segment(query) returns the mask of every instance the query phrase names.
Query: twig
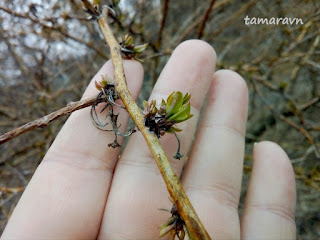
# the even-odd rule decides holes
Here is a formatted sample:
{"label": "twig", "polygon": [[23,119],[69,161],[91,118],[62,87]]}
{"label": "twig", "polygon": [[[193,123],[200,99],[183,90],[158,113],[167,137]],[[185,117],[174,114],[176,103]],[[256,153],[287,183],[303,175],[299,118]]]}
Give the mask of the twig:
{"label": "twig", "polygon": [[252,81],[254,89],[257,93],[263,102],[272,113],[284,122],[288,124],[290,126],[294,128],[302,134],[315,149],[316,155],[318,156],[320,155],[319,151],[320,152],[313,137],[304,127],[300,126],[293,121],[289,119],[282,114],[276,111],[273,106],[266,101],[263,97],[263,96],[261,92],[254,81]]}
{"label": "twig", "polygon": [[6,167],[14,174],[18,177],[25,186],[28,184],[28,180],[25,177],[19,170],[12,166],[8,163],[5,163]]}
{"label": "twig", "polygon": [[100,49],[91,43],[87,42],[80,38],[78,38],[69,34],[66,30],[59,26],[50,25],[45,21],[49,21],[50,20],[46,19],[41,20],[37,18],[31,16],[27,14],[19,13],[12,10],[3,6],[0,6],[0,10],[2,10],[13,16],[25,19],[29,19],[30,20],[34,23],[38,24],[44,28],[46,28],[59,33],[60,34],[75,41],[87,46],[89,48],[93,49],[97,54],[103,58],[108,59],[108,56]]}
{"label": "twig", "polygon": [[222,32],[223,30],[227,28],[227,26],[231,24],[234,19],[238,19],[239,16],[246,11],[252,7],[257,1],[258,0],[251,0],[251,1],[242,6],[238,11],[234,13],[231,17],[220,26],[215,32],[211,33],[212,36],[216,36]]}
{"label": "twig", "polygon": [[211,1],[207,10],[204,16],[200,26],[198,34],[198,38],[201,39],[204,33],[204,31],[207,21],[212,10],[215,3],[215,0],[211,0]]}
{"label": "twig", "polygon": [[0,192],[15,193],[24,191],[25,187],[13,187],[15,188],[11,187],[0,187]]}
{"label": "twig", "polygon": [[169,0],[165,0],[163,4],[162,18],[159,31],[158,34],[158,38],[156,43],[156,47],[159,49],[161,44],[162,38],[163,29],[164,29],[167,17],[169,5]]}
{"label": "twig", "polygon": [[[174,35],[172,42],[176,44],[181,42],[201,23],[203,19],[203,10],[201,9],[205,8],[201,6],[195,11],[194,16],[190,17],[189,18],[184,21],[186,22],[182,25],[181,29],[183,29],[182,33],[181,31],[179,31],[177,33],[175,37]],[[217,10],[224,7],[232,1],[233,0],[221,0],[223,1],[218,1],[215,5],[215,9]]]}
{"label": "twig", "polygon": [[96,96],[92,96],[92,97],[81,100],[76,102],[72,102],[67,105],[67,106],[49,114],[45,116],[23,125],[0,136],[0,145],[22,134],[32,130],[36,128],[41,128],[45,127],[51,122],[61,117],[69,114],[77,110],[91,106],[96,100],[98,104],[100,102],[105,98],[103,97],[99,98],[101,99],[96,99]]}
{"label": "twig", "polygon": [[302,111],[319,102],[320,101],[320,97],[316,97],[312,99],[311,100],[303,104],[298,108],[300,112],[301,111]]}
{"label": "twig", "polygon": [[98,23],[106,41],[110,48],[111,56],[114,68],[116,85],[116,90],[130,115],[144,137],[147,144],[157,164],[161,174],[166,184],[167,188],[177,207],[179,213],[186,225],[191,239],[211,239],[201,222],[190,202],[185,193],[164,151],[161,146],[160,142],[156,135],[149,132],[144,124],[144,118],[141,110],[137,105],[131,95],[127,87],[123,66],[120,47],[109,26],[107,20],[107,9],[103,9],[102,16],[99,18]]}

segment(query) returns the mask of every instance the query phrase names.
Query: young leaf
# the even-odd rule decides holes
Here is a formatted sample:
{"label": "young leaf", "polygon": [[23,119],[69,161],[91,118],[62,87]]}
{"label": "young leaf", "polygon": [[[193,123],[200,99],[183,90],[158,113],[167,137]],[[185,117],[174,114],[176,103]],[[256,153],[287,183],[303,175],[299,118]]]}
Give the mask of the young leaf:
{"label": "young leaf", "polygon": [[179,90],[178,92],[174,92],[169,96],[167,100],[166,111],[166,118],[167,118],[173,115],[178,112],[182,105],[183,101],[183,95]]}
{"label": "young leaf", "polygon": [[191,94],[186,93],[183,99],[183,105],[187,103],[188,103],[189,99],[190,101],[191,95]]}
{"label": "young leaf", "polygon": [[149,106],[148,101],[144,100],[143,102],[143,106],[145,111],[148,111]]}
{"label": "young leaf", "polygon": [[167,222],[161,225],[160,225],[159,229],[160,227],[160,236],[159,236],[160,238],[164,236],[169,233],[173,228],[174,230],[174,225],[175,221],[174,217],[171,217]]}
{"label": "young leaf", "polygon": [[133,51],[136,53],[141,53],[142,52],[147,48],[148,44],[147,42],[146,44],[134,46]]}
{"label": "young leaf", "polygon": [[157,107],[154,107],[152,110],[152,114],[155,115],[156,114],[158,110]]}
{"label": "young leaf", "polygon": [[179,123],[185,121],[193,116],[194,115],[190,114],[190,103],[186,105],[184,105],[178,110],[180,111],[174,114],[175,115],[170,116],[168,120],[171,120],[177,123]]}
{"label": "young leaf", "polygon": [[176,132],[180,132],[183,130],[173,126],[166,132],[171,133]]}
{"label": "young leaf", "polygon": [[126,36],[125,34],[124,41],[123,45],[124,43],[124,47],[128,47],[132,45],[133,43],[133,37],[127,34]]}
{"label": "young leaf", "polygon": [[95,87],[100,91],[101,91],[102,87],[101,83],[96,81],[95,82]]}

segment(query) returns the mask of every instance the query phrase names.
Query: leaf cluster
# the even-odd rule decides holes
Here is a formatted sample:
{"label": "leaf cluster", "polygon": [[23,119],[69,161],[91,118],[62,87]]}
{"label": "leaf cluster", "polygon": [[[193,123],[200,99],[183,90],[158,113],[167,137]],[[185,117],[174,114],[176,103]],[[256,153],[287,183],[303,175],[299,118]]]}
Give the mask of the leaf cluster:
{"label": "leaf cluster", "polygon": [[133,37],[127,34],[122,38],[119,38],[119,42],[121,49],[121,53],[124,58],[131,59],[135,59],[139,61],[143,61],[139,59],[138,60],[137,55],[141,54],[147,47],[148,45],[148,43],[147,43],[140,45],[135,45],[133,42]]}
{"label": "leaf cluster", "polygon": [[145,119],[145,126],[149,128],[149,130],[155,133],[158,137],[163,136],[166,132],[169,133],[179,132],[182,130],[175,126],[175,124],[183,122],[189,119],[193,116],[190,112],[190,101],[191,95],[187,93],[183,96],[183,94],[179,91],[175,91],[170,94],[166,101],[162,98],[161,104],[159,108],[156,107],[156,100],[152,100],[150,104],[146,101],[143,102],[144,111]]}

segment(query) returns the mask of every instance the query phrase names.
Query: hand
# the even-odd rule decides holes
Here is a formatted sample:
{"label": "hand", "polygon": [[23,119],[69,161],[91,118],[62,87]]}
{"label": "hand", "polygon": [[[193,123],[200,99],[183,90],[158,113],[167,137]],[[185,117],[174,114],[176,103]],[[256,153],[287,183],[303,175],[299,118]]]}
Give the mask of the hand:
{"label": "hand", "polygon": [[[239,219],[238,208],[242,175],[245,139],[244,141],[248,104],[248,90],[245,82],[237,73],[226,70],[214,71],[216,56],[214,50],[207,44],[198,40],[183,42],[173,53],[154,88],[150,99],[155,99],[159,102],[174,90],[191,93],[192,113],[194,117],[178,126],[184,130],[179,135],[181,142],[181,151],[185,154],[192,145],[192,150],[186,166],[182,182],[185,190],[204,225],[213,239],[295,239],[295,180],[293,170],[287,155],[279,146],[271,142],[262,142],[255,145],[253,153],[254,163],[242,217]],[[167,212],[157,210],[161,208],[172,209],[166,188],[151,154],[139,132],[133,134],[125,150],[119,160],[119,150],[107,147],[114,139],[114,133],[101,131],[93,126],[88,108],[72,114],[62,129],[35,173],[19,202],[1,238],[36,239],[92,239],[98,237],[104,239],[156,239],[159,235],[158,226],[166,221],[170,216]],[[139,62],[132,61],[124,61],[125,70],[129,89],[136,99],[143,80],[143,69]],[[90,83],[83,98],[98,94],[93,82],[105,74],[113,76],[112,63],[108,61]],[[177,144],[174,134],[166,134],[160,139],[169,158],[176,152]],[[182,169],[185,158],[180,161],[172,158],[172,164],[179,176]],[[128,114],[118,109],[120,113],[118,122],[122,124],[123,131],[128,120]],[[200,110],[204,104],[203,112],[197,134],[196,127]],[[209,97],[205,103],[206,93]]]}

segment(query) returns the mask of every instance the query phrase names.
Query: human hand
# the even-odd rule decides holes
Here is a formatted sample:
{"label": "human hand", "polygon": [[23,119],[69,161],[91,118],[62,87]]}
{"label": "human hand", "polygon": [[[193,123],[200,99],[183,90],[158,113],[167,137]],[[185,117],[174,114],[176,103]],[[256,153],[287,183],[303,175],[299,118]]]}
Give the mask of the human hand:
{"label": "human hand", "polygon": [[[192,40],[183,43],[175,50],[154,88],[150,99],[160,100],[167,97],[173,90],[191,93],[191,112],[195,116],[178,126],[184,130],[179,134],[182,152],[186,154],[189,148],[193,147],[183,177],[182,184],[202,222],[213,239],[295,239],[295,180],[293,170],[287,155],[279,146],[270,142],[263,142],[255,145],[253,155],[254,163],[243,214],[239,219],[238,208],[242,175],[248,102],[248,91],[245,81],[236,73],[226,70],[214,71],[216,57],[212,48],[202,41]],[[139,132],[133,134],[119,160],[119,150],[107,147],[113,140],[114,134],[98,130],[91,122],[89,109],[83,109],[72,114],[62,129],[35,173],[10,219],[2,236],[3,239],[134,239],[156,239],[159,235],[158,226],[166,221],[170,216],[159,208],[171,209],[171,205],[165,185],[149,150]],[[129,89],[134,97],[138,97],[143,77],[143,69],[139,62],[132,61],[124,61],[125,70]],[[89,84],[83,98],[98,94],[93,83],[105,74],[113,76],[112,64],[109,60]],[[166,134],[160,139],[169,158],[174,155],[177,145],[174,134]],[[178,176],[182,170],[185,157],[181,161],[172,158],[172,164]],[[120,113],[118,121],[124,130],[128,119],[128,114],[118,109]],[[196,135],[196,127],[202,105],[205,104],[198,129]],[[208,97],[205,103],[206,93]]]}

